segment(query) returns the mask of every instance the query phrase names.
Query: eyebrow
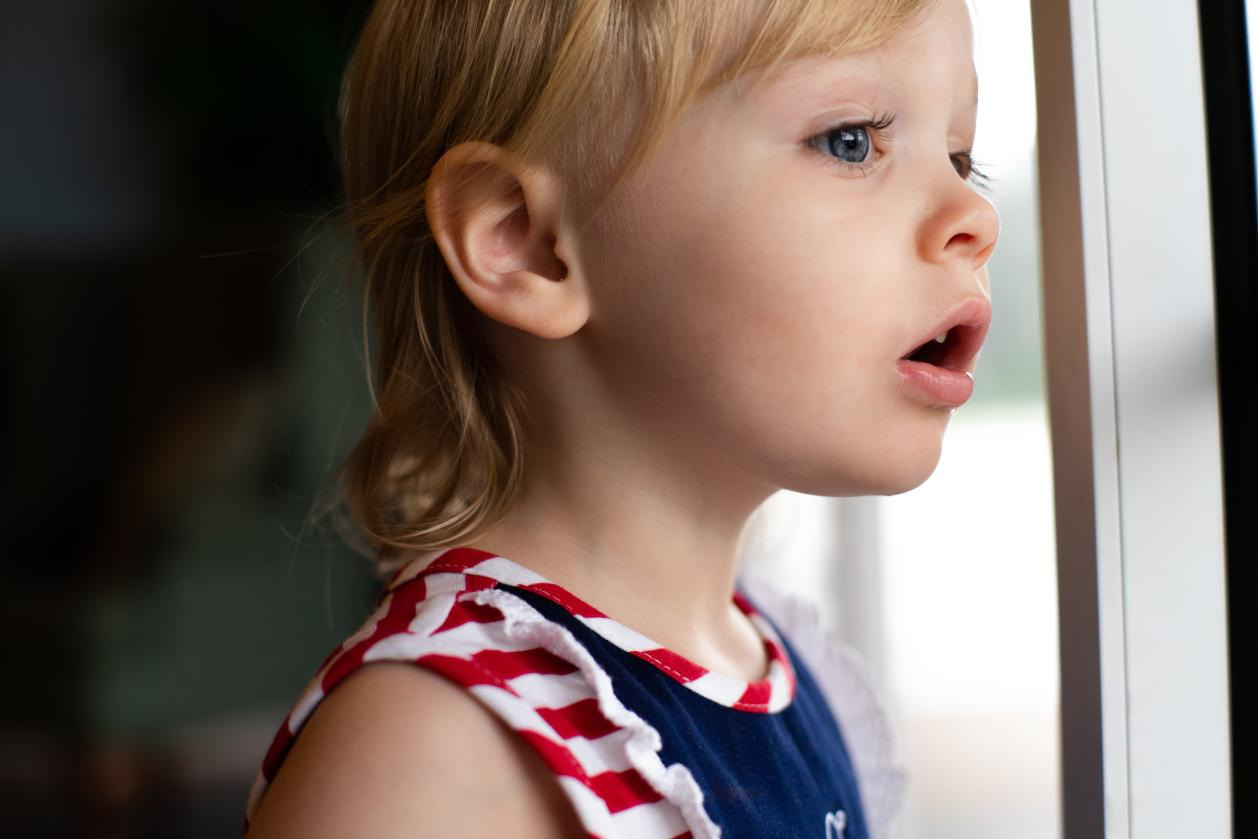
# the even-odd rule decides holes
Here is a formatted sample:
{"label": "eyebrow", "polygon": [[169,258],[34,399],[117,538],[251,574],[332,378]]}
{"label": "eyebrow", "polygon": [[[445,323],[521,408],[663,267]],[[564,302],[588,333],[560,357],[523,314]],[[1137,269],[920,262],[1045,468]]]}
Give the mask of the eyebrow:
{"label": "eyebrow", "polygon": [[[865,68],[852,69],[850,57],[822,61],[823,73],[820,79],[815,75],[798,74],[788,71],[781,76],[771,80],[771,88],[788,95],[791,101],[802,111],[811,111],[858,94],[867,96],[872,100],[880,100],[877,70]],[[977,72],[972,72],[962,89],[971,92],[966,106],[977,112],[979,100],[979,80]],[[843,70],[837,69],[842,64]]]}
{"label": "eyebrow", "polygon": [[785,95],[802,111],[813,111],[853,97],[861,97],[873,100],[882,99],[876,70],[858,65],[854,69],[850,58],[842,60],[830,60],[821,64],[821,74],[805,74],[801,72],[787,72],[781,77],[772,80],[772,88]]}

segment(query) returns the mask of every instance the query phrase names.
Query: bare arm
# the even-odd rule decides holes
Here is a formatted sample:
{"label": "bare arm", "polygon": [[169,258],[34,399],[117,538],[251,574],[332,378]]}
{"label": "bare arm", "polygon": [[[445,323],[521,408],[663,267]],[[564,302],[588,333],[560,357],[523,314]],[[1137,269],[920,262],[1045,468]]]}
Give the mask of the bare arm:
{"label": "bare arm", "polygon": [[574,810],[548,767],[522,739],[463,689],[420,667],[383,661],[363,668],[325,698],[304,728],[252,818],[249,839],[357,837],[368,839],[433,836],[535,839],[585,837]]}

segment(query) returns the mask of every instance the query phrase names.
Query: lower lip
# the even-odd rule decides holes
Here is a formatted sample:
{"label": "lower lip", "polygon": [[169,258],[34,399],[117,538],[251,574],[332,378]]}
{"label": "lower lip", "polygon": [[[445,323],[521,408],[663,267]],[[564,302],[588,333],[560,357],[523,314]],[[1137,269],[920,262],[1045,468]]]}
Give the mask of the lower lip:
{"label": "lower lip", "polygon": [[897,372],[900,377],[921,395],[937,406],[955,408],[965,404],[972,396],[974,385],[972,377],[964,372],[942,368],[934,365],[916,361],[900,360],[897,364]]}

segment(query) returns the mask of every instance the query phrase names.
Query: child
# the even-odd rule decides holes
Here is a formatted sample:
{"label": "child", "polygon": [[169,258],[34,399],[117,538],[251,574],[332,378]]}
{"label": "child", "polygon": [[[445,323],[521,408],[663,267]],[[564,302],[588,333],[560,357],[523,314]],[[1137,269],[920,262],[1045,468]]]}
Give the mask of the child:
{"label": "child", "polygon": [[750,513],[778,488],[823,495],[896,494],[920,484],[935,467],[948,417],[972,392],[971,370],[991,319],[985,267],[999,233],[995,209],[971,187],[976,95],[968,7],[955,0],[376,0],[345,78],[342,143],[349,216],[376,328],[375,416],[343,472],[348,506],[391,578],[375,615],[329,659],[276,736],[248,806],[252,836],[877,837],[886,834],[899,782],[879,709],[850,655],[823,635],[806,609],[739,572],[739,540]]}

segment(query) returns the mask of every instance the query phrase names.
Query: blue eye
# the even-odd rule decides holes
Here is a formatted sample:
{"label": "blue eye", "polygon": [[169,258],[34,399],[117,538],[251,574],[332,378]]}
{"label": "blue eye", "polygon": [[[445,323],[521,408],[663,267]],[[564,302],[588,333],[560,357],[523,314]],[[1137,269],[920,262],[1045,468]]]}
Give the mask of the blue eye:
{"label": "blue eye", "polygon": [[[885,114],[875,120],[844,124],[811,137],[805,144],[828,158],[827,163],[846,173],[855,172],[865,176],[877,167],[877,161],[886,155],[893,136],[889,129],[895,120],[895,114]],[[972,149],[949,153],[949,158],[956,173],[963,180],[981,189],[988,189],[993,180],[980,169],[972,154]]]}
{"label": "blue eye", "polygon": [[872,145],[868,130],[864,125],[839,127],[821,136],[825,143],[825,150],[838,159],[851,164],[860,164],[868,160]]}
{"label": "blue eye", "polygon": [[887,130],[894,120],[894,116],[889,114],[870,121],[840,125],[815,136],[808,141],[808,145],[829,158],[837,165],[867,173],[878,155],[875,145],[875,135],[885,142],[889,136]]}

